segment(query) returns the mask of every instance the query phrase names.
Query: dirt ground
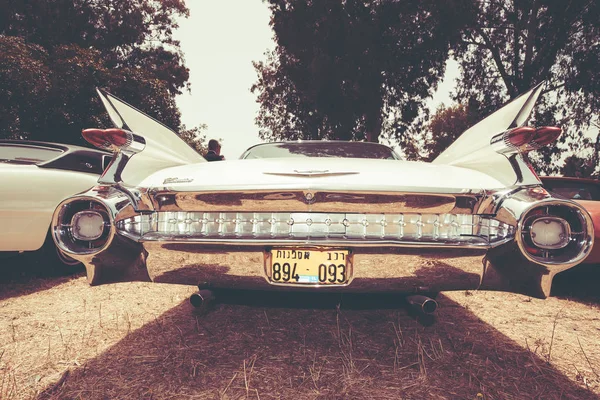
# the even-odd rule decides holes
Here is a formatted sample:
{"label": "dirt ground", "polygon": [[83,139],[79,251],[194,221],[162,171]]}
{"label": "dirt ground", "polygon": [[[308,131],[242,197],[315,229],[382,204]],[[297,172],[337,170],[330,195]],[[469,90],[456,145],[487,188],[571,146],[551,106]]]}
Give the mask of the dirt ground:
{"label": "dirt ground", "polygon": [[81,274],[69,277],[39,277],[17,264],[0,272],[0,399],[226,399],[253,398],[335,399],[342,398],[409,399],[600,399],[600,266],[574,269],[557,278],[551,299],[539,300],[519,295],[490,292],[450,292],[439,295],[440,306],[435,322],[415,317],[396,296],[354,296],[292,295],[238,292],[219,293],[219,301],[206,310],[195,310],[186,301],[194,288],[184,286],[134,283],[89,287]]}

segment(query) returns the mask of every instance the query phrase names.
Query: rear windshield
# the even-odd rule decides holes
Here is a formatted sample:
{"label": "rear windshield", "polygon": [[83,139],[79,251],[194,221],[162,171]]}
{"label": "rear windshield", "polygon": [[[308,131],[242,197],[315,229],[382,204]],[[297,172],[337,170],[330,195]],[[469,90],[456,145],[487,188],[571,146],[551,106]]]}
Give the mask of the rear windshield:
{"label": "rear windshield", "polygon": [[17,144],[5,144],[0,144],[0,162],[8,163],[27,164],[38,164],[54,158],[60,155],[63,151],[59,149],[37,146]]}
{"label": "rear windshield", "polygon": [[570,181],[544,180],[544,187],[553,192],[567,198],[577,200],[587,200],[600,201],[600,182],[597,183]]}
{"label": "rear windshield", "polygon": [[294,158],[317,157],[355,158],[378,159],[399,159],[398,155],[388,147],[377,143],[355,142],[331,142],[323,141],[321,142],[301,142],[279,143],[270,143],[258,145],[249,149],[240,157],[244,159],[267,158]]}

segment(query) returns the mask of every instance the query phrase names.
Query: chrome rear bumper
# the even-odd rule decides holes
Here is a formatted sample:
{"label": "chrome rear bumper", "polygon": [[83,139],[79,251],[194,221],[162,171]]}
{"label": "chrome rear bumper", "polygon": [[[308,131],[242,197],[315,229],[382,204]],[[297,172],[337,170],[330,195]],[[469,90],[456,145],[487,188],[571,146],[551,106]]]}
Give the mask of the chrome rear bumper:
{"label": "chrome rear bumper", "polygon": [[[377,205],[377,213],[362,202],[366,195],[359,193],[343,198],[348,204],[348,211],[340,213],[339,195],[323,198],[323,203],[309,203],[306,210],[272,212],[271,205],[283,200],[286,209],[301,203],[297,195],[289,205],[282,193],[255,193],[252,199],[257,208],[251,212],[232,210],[248,199],[244,197],[223,205],[221,195],[160,194],[158,210],[135,208],[133,204],[139,205],[137,192],[124,191],[119,188],[99,186],[60,204],[53,218],[53,236],[60,250],[85,264],[91,285],[136,280],[239,289],[409,293],[480,289],[510,291],[543,298],[549,296],[553,276],[581,262],[588,255],[593,243],[593,226],[590,216],[578,204],[553,198],[540,187],[513,189],[487,196],[474,203],[456,198],[443,207],[427,207],[419,212],[408,203],[413,200],[422,206],[424,198],[406,194],[395,196],[398,208],[388,212],[372,193],[369,198]],[[333,249],[350,249],[352,256],[352,276],[345,286],[278,285],[270,282],[267,258],[270,246],[295,248],[317,247]],[[577,229],[570,245],[561,252],[529,253],[524,240],[523,220],[536,210],[568,215]],[[105,235],[90,244],[73,238],[70,217],[81,209],[101,209],[106,216]],[[186,202],[203,205],[193,207],[196,211],[182,211],[176,208]],[[466,202],[470,207],[456,207]],[[320,199],[321,194],[310,192]]]}
{"label": "chrome rear bumper", "polygon": [[484,269],[483,260],[487,249],[448,249],[444,248],[430,249],[399,248],[395,247],[367,248],[352,248],[352,272],[348,284],[343,286],[332,286],[308,284],[298,285],[272,284],[269,279],[268,248],[252,246],[214,246],[180,243],[144,242],[143,246],[146,253],[146,265],[150,279],[156,282],[198,285],[202,287],[271,290],[306,290],[353,292],[403,292],[408,293],[453,290],[478,289],[482,281]]}

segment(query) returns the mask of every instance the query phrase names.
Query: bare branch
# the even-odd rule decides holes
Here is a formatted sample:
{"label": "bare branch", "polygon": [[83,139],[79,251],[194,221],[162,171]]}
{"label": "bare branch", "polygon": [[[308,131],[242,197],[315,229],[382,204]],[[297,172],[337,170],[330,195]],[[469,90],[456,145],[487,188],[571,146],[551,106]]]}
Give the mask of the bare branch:
{"label": "bare branch", "polygon": [[539,9],[539,1],[535,0],[531,8],[527,25],[527,39],[525,45],[525,52],[524,69],[528,68],[531,62],[533,53],[533,46],[535,38],[537,31],[537,16]]}
{"label": "bare branch", "polygon": [[542,91],[540,95],[544,95],[545,94],[553,91],[562,87],[566,85],[566,82],[563,82],[563,83],[553,86]]}
{"label": "bare branch", "polygon": [[513,23],[514,27],[513,36],[513,53],[512,72],[515,79],[517,81],[519,77],[519,69],[520,51],[521,51],[519,38],[521,29],[520,22],[518,18],[518,14],[516,4],[513,5],[514,10],[513,17]]}
{"label": "bare branch", "polygon": [[498,50],[493,44],[490,39],[487,35],[481,28],[477,27],[476,30],[485,42],[486,46],[490,51],[495,63],[508,91],[511,98],[517,97],[518,92],[517,94],[514,87],[513,87],[511,78],[508,74],[502,62],[502,59]]}

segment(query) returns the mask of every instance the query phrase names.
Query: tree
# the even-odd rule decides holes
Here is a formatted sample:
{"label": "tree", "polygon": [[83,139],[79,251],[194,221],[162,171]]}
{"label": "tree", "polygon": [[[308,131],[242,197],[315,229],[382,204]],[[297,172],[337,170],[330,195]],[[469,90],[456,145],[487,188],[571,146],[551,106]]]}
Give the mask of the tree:
{"label": "tree", "polygon": [[457,104],[447,107],[442,104],[438,108],[432,117],[426,122],[420,123],[418,129],[411,128],[411,134],[406,140],[402,142],[402,148],[408,160],[418,160],[431,161],[454,142],[459,135],[480,120],[480,115],[476,109],[461,104]]}
{"label": "tree", "polygon": [[592,177],[594,173],[597,166],[594,162],[592,157],[582,158],[575,155],[571,155],[565,159],[564,164],[560,170],[561,176],[587,178]]}
{"label": "tree", "polygon": [[454,54],[461,67],[462,75],[458,83],[455,100],[463,104],[477,104],[483,116],[492,111],[508,100],[516,97],[541,81],[546,80],[547,84],[536,111],[534,123],[540,125],[560,125],[565,132],[559,141],[560,145],[538,151],[535,160],[544,173],[558,172],[565,150],[574,154],[592,146],[591,140],[584,135],[592,119],[600,110],[600,75],[598,71],[600,56],[600,2],[593,0],[487,0],[478,2],[478,18],[472,19],[476,22],[463,31],[462,44]]}
{"label": "tree", "polygon": [[189,129],[188,130],[184,124],[179,132],[179,136],[195,150],[202,155],[206,154],[208,149],[206,144],[206,135],[204,132],[207,128],[206,124],[201,124],[203,125]]}
{"label": "tree", "polygon": [[109,0],[105,1],[71,0],[36,0],[22,1],[0,0],[0,6],[3,11],[0,17],[0,81],[0,137],[32,139],[84,144],[80,134],[82,128],[109,124],[106,114],[95,92],[95,87],[102,87],[135,105],[152,116],[177,130],[181,128],[180,115],[173,98],[184,89],[189,87],[189,71],[185,66],[178,42],[173,39],[172,32],[177,26],[175,17],[189,15],[183,0]]}
{"label": "tree", "polygon": [[277,45],[274,51],[266,54],[266,60],[254,63],[259,79],[251,88],[260,104],[260,110],[256,119],[262,139],[340,139],[378,141],[382,131],[398,136],[402,135],[411,121],[415,119],[425,99],[431,95],[444,71],[445,63],[453,42],[459,39],[460,30],[472,14],[469,0],[453,0],[440,3],[432,0],[393,1],[325,0],[317,2],[297,0],[269,0],[272,15],[271,21]]}

